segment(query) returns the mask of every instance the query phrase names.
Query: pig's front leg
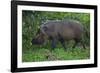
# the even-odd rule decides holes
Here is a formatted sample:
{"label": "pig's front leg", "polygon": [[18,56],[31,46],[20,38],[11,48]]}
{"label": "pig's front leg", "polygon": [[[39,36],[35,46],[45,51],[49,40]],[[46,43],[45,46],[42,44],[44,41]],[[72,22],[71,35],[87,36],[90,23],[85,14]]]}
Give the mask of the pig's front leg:
{"label": "pig's front leg", "polygon": [[52,49],[56,48],[56,44],[57,40],[56,39],[52,39],[51,41],[51,45]]}

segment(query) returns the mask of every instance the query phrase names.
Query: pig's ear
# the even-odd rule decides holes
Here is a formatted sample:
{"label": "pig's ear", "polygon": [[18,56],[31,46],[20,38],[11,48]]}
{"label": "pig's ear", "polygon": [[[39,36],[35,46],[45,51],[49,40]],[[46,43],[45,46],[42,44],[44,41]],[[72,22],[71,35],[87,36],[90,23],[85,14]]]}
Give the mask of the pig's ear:
{"label": "pig's ear", "polygon": [[43,28],[44,31],[47,31],[48,29],[45,25]]}

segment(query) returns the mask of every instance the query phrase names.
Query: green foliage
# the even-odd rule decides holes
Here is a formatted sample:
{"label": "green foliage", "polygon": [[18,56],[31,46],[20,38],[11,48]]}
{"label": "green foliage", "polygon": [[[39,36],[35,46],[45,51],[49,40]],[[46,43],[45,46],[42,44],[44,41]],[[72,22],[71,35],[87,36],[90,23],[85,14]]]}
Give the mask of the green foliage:
{"label": "green foliage", "polygon": [[39,50],[31,50],[33,49],[29,50],[23,54],[23,61],[26,62],[42,61],[48,61],[61,60],[77,60],[82,59],[80,60],[85,59],[89,59],[90,55],[89,53],[90,53],[89,49],[84,50],[84,49],[79,48],[69,49],[66,51],[62,48],[54,48],[56,49],[51,51],[43,48],[35,48]]}
{"label": "green foliage", "polygon": [[[38,27],[43,23],[46,21],[51,20],[63,20],[70,19],[77,20],[81,22],[85,28],[87,33],[90,33],[90,14],[88,13],[77,13],[73,12],[75,13],[69,12],[52,12],[48,11],[50,12],[46,11],[27,11],[23,10],[22,13],[22,45],[23,55],[22,53],[23,57],[22,56],[24,62],[25,61],[43,61],[47,60],[43,53],[42,52],[46,50],[49,50],[51,48],[50,43],[49,41],[47,44],[48,45],[43,45],[39,46],[35,45],[33,45],[32,46],[31,41],[34,37],[35,39],[36,33],[37,32],[39,28]],[[89,50],[83,51],[85,52],[80,52],[82,51],[77,49],[77,50],[73,52],[67,51],[69,52],[64,52],[63,48],[62,48],[61,44],[58,43],[57,48],[59,47],[61,49],[56,49],[55,47],[56,51],[57,52],[52,52],[52,54],[56,55],[58,59],[59,56],[62,60],[73,59],[85,59],[89,58],[89,53],[86,53],[90,51]],[[83,40],[85,44],[89,47],[90,41],[90,34],[88,38],[86,35],[86,33],[83,37]],[[72,46],[73,43],[72,42],[68,44],[69,47]]]}

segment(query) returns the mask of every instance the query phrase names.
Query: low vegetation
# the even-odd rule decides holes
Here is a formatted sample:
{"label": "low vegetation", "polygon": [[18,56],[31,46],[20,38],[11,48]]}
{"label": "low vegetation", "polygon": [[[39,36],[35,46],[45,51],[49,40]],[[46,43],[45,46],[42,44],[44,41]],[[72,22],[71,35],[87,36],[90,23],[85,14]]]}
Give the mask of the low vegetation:
{"label": "low vegetation", "polygon": [[47,61],[62,60],[76,60],[89,59],[90,55],[89,53],[90,53],[89,49],[76,48],[72,49],[68,48],[69,49],[65,51],[63,48],[55,48],[55,50],[50,51],[50,50],[42,48],[35,48],[39,50],[33,50],[31,49],[23,53],[23,61],[26,62],[32,62],[37,61],[35,62],[40,61]]}

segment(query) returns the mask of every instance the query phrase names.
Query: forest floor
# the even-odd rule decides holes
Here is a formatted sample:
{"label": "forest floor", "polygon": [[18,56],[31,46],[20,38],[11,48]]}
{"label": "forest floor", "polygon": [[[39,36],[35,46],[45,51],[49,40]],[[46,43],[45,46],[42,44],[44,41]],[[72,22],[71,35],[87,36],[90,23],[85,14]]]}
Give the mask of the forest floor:
{"label": "forest floor", "polygon": [[51,51],[50,49],[38,48],[34,50],[35,49],[30,49],[26,51],[25,50],[22,54],[22,61],[25,62],[35,62],[44,61],[48,61],[63,60],[76,60],[89,59],[90,57],[90,49],[88,48],[86,49],[80,48],[76,47],[78,48],[68,48],[66,51],[62,48],[55,48],[55,49]]}

